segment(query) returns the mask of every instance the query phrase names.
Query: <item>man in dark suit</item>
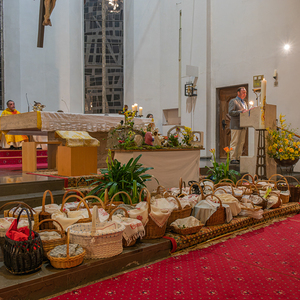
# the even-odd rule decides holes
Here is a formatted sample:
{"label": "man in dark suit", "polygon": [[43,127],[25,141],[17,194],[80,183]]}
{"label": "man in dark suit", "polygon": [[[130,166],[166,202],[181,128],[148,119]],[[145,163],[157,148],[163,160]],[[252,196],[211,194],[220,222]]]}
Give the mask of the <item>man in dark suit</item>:
{"label": "man in dark suit", "polygon": [[239,164],[240,156],[242,155],[243,147],[245,142],[246,130],[245,128],[240,127],[240,114],[244,112],[248,109],[247,103],[243,100],[246,98],[247,92],[244,87],[239,87],[237,91],[237,97],[230,100],[229,105],[229,114],[231,117],[230,125],[231,133],[231,137],[230,148],[234,149],[230,152],[231,164]]}

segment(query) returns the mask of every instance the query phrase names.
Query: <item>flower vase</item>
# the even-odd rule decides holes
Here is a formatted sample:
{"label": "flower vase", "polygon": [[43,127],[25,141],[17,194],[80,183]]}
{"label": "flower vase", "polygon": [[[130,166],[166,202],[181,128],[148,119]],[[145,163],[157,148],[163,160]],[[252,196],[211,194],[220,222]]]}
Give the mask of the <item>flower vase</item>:
{"label": "flower vase", "polygon": [[291,160],[293,159],[282,160],[275,158],[274,157],[275,162],[279,165],[283,167],[290,167],[296,164],[299,160],[299,158],[297,159]]}

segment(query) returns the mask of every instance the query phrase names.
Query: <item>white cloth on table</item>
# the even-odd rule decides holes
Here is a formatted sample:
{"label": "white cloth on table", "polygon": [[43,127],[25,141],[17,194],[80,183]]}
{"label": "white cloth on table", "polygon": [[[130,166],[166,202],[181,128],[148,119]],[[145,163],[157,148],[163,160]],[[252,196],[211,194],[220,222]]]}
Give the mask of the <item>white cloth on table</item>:
{"label": "white cloth on table", "polygon": [[[220,206],[220,204],[207,199],[201,201],[195,206],[191,215],[198,219],[201,223],[205,224],[212,214],[216,212],[218,207]],[[225,209],[226,215],[226,222],[229,223],[232,219],[232,213],[230,207],[226,204],[222,204],[222,205]]]}

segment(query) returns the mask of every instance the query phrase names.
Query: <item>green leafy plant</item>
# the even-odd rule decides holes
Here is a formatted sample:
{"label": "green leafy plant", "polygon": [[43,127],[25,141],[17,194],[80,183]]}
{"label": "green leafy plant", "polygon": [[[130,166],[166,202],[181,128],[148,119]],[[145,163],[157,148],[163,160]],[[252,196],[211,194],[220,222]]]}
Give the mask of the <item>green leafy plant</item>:
{"label": "green leafy plant", "polygon": [[215,149],[211,149],[210,151],[213,155],[213,160],[211,161],[213,165],[213,168],[205,167],[209,169],[208,174],[209,175],[211,175],[211,179],[216,183],[223,179],[230,179],[234,182],[236,182],[236,176],[240,176],[240,173],[234,170],[230,170],[229,167],[230,159],[229,155],[232,148],[225,147],[224,150],[227,154],[227,156],[226,163],[220,163],[220,164],[216,162],[215,151]]}
{"label": "green leafy plant", "polygon": [[[146,187],[145,183],[150,180],[154,179],[158,182],[156,178],[149,174],[144,174],[149,170],[154,169],[151,167],[145,167],[140,163],[138,162],[142,155],[139,155],[134,161],[132,157],[127,164],[121,164],[117,159],[113,160],[111,156],[110,150],[106,161],[107,165],[107,169],[101,170],[103,177],[99,180],[90,185],[95,187],[90,191],[89,195],[97,195],[100,199],[104,200],[105,189],[108,189],[109,198],[112,198],[114,194],[120,191],[125,191],[131,196],[133,204],[138,202],[139,194],[142,188]],[[121,194],[116,197],[116,201],[121,200],[125,203],[129,205],[129,201],[125,194]]]}
{"label": "green leafy plant", "polygon": [[169,143],[171,147],[178,147],[180,145],[178,137],[178,134],[171,134],[168,139]]}

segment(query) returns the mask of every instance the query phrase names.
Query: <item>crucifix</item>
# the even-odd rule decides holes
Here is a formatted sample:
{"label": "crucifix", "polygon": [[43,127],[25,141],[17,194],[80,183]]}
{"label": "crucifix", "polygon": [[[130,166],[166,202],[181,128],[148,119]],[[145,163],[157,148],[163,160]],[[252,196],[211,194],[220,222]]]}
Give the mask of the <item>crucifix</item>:
{"label": "crucifix", "polygon": [[37,47],[43,48],[44,36],[44,27],[47,26],[52,26],[50,18],[50,16],[55,6],[56,2],[56,0],[40,0],[40,4],[39,21],[38,38],[37,43]]}

